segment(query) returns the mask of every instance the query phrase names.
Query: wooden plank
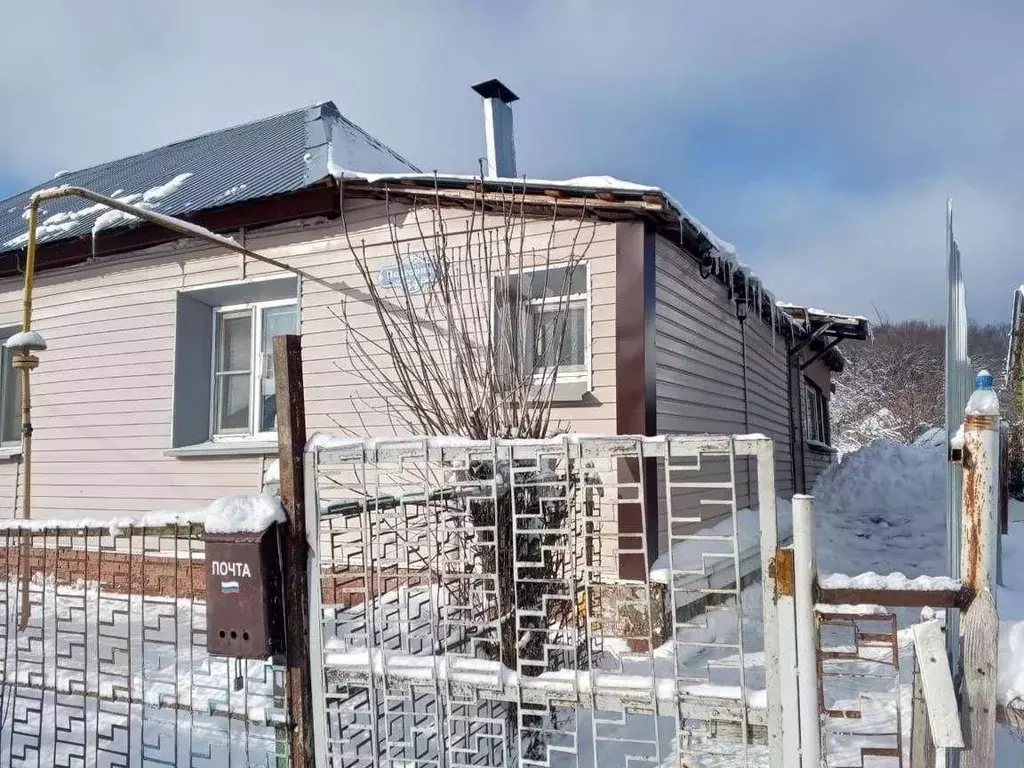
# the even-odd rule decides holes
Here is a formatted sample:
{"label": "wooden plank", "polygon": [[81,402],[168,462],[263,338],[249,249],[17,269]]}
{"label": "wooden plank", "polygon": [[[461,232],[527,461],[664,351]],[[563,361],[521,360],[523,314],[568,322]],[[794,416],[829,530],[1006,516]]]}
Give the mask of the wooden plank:
{"label": "wooden plank", "polygon": [[309,661],[309,646],[308,575],[307,568],[308,548],[305,525],[304,468],[303,462],[306,434],[300,335],[275,337],[273,344],[274,368],[275,372],[280,472],[280,495],[287,517],[282,550],[282,566],[285,596],[286,658],[286,685],[290,732],[290,765],[303,768],[309,765],[311,752],[311,673]]}
{"label": "wooden plank", "polygon": [[935,748],[931,738],[931,727],[929,723],[927,706],[924,693],[920,667],[915,657],[914,681],[912,705],[911,762],[911,768],[935,768]]}
{"label": "wooden plank", "polygon": [[935,746],[943,748],[963,748],[964,742],[959,720],[958,705],[951,674],[945,652],[945,639],[937,619],[914,625],[912,629],[916,657],[915,664],[920,673],[928,716],[931,738]]}
{"label": "wooden plank", "polygon": [[964,724],[963,731],[968,743],[963,755],[962,768],[990,768],[994,763],[994,751],[996,716],[997,648],[998,618],[994,599],[989,589],[981,589],[965,615],[961,626],[963,682],[961,709]]}

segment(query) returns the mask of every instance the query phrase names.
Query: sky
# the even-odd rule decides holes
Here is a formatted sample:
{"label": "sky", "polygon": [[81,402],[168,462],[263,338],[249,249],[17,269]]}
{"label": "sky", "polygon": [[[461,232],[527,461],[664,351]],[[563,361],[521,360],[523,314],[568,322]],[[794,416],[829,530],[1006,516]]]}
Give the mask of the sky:
{"label": "sky", "polygon": [[980,322],[1008,321],[1013,287],[1024,282],[1022,248],[1013,223],[1024,209],[1024,51],[1024,4],[1011,0],[920,0],[837,2],[814,0],[523,0],[514,4],[450,0],[367,2],[296,0],[178,0],[174,3],[96,1],[88,3],[7,3],[0,12],[0,197],[71,170],[329,98],[352,120],[424,169],[473,173],[484,150],[481,102],[470,85],[497,76],[521,97],[515,108],[518,171],[542,179],[604,174],[663,187],[736,249],[779,299],[890,320],[945,317],[945,200],[953,198],[956,235],[963,255],[969,314]]}

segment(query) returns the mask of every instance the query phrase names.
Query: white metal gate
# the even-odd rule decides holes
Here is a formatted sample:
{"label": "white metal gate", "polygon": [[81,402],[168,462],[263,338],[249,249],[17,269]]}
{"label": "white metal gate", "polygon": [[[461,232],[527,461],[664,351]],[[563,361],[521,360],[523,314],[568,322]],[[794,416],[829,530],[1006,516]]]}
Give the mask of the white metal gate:
{"label": "white metal gate", "polygon": [[[688,765],[693,757],[719,765],[795,765],[798,759],[792,600],[782,599],[786,627],[781,658],[775,556],[779,540],[772,442],[762,436],[566,437],[538,441],[429,438],[390,440],[315,439],[307,455],[307,529],[313,553],[310,602],[316,760],[318,768],[358,768],[362,766]],[[788,531],[792,518],[783,513],[781,530]]]}

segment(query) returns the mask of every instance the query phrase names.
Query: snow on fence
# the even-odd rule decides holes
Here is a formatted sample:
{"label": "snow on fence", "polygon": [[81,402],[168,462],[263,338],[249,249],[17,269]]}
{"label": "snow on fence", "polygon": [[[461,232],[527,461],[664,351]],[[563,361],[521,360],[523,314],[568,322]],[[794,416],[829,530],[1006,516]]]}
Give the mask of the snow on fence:
{"label": "snow on fence", "polygon": [[282,768],[288,764],[283,670],[275,664],[210,657],[206,651],[203,515],[166,515],[139,520],[76,524],[65,521],[6,521],[0,532],[0,765],[16,767],[185,766],[196,768],[231,766]]}
{"label": "snow on fence", "polygon": [[[541,441],[467,441],[449,438],[376,441],[316,439],[306,455],[307,531],[315,558],[310,599],[316,759],[321,768],[403,765],[663,765],[700,757],[722,765],[784,765],[774,581],[767,566],[778,544],[771,441],[763,437],[611,437],[567,436]],[[754,569],[770,575],[748,587],[744,547],[751,535],[761,544]],[[753,527],[744,527],[744,507],[758,507]]]}

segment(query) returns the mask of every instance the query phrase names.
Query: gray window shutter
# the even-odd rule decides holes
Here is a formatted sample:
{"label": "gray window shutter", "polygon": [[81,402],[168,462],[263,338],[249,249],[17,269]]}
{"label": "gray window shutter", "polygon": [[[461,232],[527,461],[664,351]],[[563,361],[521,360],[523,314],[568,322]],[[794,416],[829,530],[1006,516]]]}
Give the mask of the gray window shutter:
{"label": "gray window shutter", "polygon": [[182,293],[177,296],[173,396],[172,447],[177,448],[204,442],[210,439],[210,412],[212,369],[213,311],[212,307],[187,294]]}

